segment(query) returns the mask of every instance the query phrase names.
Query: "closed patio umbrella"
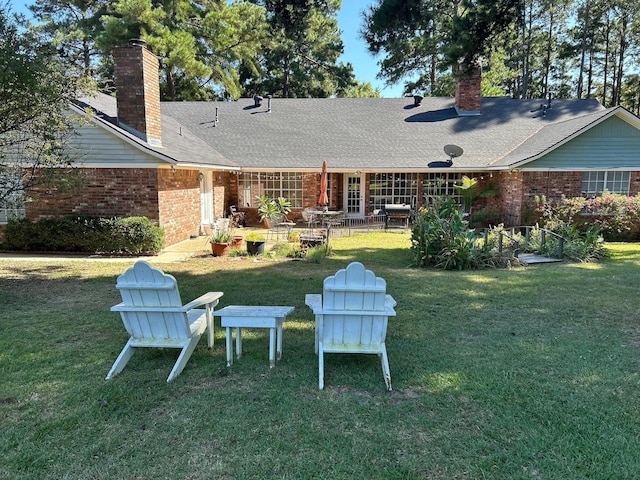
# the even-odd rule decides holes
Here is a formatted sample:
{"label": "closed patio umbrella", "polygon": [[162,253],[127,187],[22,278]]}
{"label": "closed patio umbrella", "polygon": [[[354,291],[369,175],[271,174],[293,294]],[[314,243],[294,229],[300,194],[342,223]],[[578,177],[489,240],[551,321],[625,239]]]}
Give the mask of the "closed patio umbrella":
{"label": "closed patio umbrella", "polygon": [[328,183],[327,164],[326,160],[324,160],[322,166],[320,181],[320,195],[318,200],[318,204],[322,206],[327,206],[329,202],[327,192]]}

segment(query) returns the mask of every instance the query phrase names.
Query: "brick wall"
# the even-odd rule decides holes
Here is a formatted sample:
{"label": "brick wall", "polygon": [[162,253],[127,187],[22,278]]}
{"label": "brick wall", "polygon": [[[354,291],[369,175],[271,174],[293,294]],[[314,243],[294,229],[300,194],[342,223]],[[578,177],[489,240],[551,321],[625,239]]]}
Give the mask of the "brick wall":
{"label": "brick wall", "polygon": [[520,224],[522,219],[523,196],[525,189],[522,172],[498,172],[493,175],[493,179],[499,190],[499,195],[496,201],[499,206],[503,223],[508,226],[515,226]]}
{"label": "brick wall", "polygon": [[170,245],[188,239],[192,235],[199,235],[201,218],[199,170],[177,170],[173,172],[168,169],[158,169],[159,224],[165,231],[166,244]]}
{"label": "brick wall", "polygon": [[32,202],[28,202],[25,207],[26,217],[32,220],[72,215],[92,215],[109,217],[116,216],[145,216],[156,222],[159,222],[158,203],[158,175],[156,169],[128,169],[107,168],[103,169],[79,169],[84,182],[82,189],[70,192],[62,192],[38,188],[31,192]]}
{"label": "brick wall", "polygon": [[43,190],[35,190],[32,194],[33,201],[26,204],[26,215],[30,220],[34,220],[72,215],[90,215],[110,217],[145,216],[164,229],[167,246],[187,239],[193,234],[199,233],[201,215],[200,206],[200,185],[197,170],[176,170],[175,173],[168,169],[80,169],[85,183],[81,190],[68,193]]}

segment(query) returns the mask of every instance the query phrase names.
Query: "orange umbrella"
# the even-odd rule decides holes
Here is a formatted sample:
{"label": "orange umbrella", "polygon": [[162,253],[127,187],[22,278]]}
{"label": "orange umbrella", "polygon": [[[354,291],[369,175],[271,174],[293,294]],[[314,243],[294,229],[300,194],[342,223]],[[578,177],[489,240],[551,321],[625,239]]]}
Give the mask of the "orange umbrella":
{"label": "orange umbrella", "polygon": [[328,183],[327,164],[326,160],[324,160],[322,166],[320,181],[320,195],[318,200],[318,204],[324,206],[328,205],[329,202],[327,192]]}

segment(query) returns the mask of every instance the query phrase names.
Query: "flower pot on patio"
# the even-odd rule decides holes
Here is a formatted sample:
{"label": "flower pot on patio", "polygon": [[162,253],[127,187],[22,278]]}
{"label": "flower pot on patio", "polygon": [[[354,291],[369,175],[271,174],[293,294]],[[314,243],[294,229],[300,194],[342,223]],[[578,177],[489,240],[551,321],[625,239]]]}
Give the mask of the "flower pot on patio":
{"label": "flower pot on patio", "polygon": [[242,247],[243,240],[243,236],[234,236],[231,243],[231,247],[239,249]]}
{"label": "flower pot on patio", "polygon": [[228,243],[221,243],[211,242],[212,252],[214,256],[224,256],[228,254],[230,249],[230,244]]}

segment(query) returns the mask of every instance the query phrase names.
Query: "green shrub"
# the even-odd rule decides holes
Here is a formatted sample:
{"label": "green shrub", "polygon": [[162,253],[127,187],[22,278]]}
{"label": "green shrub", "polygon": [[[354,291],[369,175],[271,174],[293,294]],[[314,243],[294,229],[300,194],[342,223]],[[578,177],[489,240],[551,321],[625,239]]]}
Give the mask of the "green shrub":
{"label": "green shrub", "polygon": [[308,248],[306,251],[305,259],[312,263],[321,263],[326,256],[331,252],[326,246],[322,245],[317,246]]}
{"label": "green shrub", "polygon": [[164,232],[146,217],[108,218],[85,216],[75,216],[59,219],[42,219],[34,222],[24,219],[9,221],[5,231],[5,247],[10,250],[23,251],[44,251],[102,253],[156,254],[164,247]]}
{"label": "green shrub", "polygon": [[420,210],[416,216],[416,224],[412,232],[412,247],[415,265],[423,267],[431,266],[447,270],[458,269],[480,268],[490,266],[492,253],[480,240],[480,235],[468,227],[466,215],[451,197],[444,196],[434,199],[433,205],[428,208]]}

